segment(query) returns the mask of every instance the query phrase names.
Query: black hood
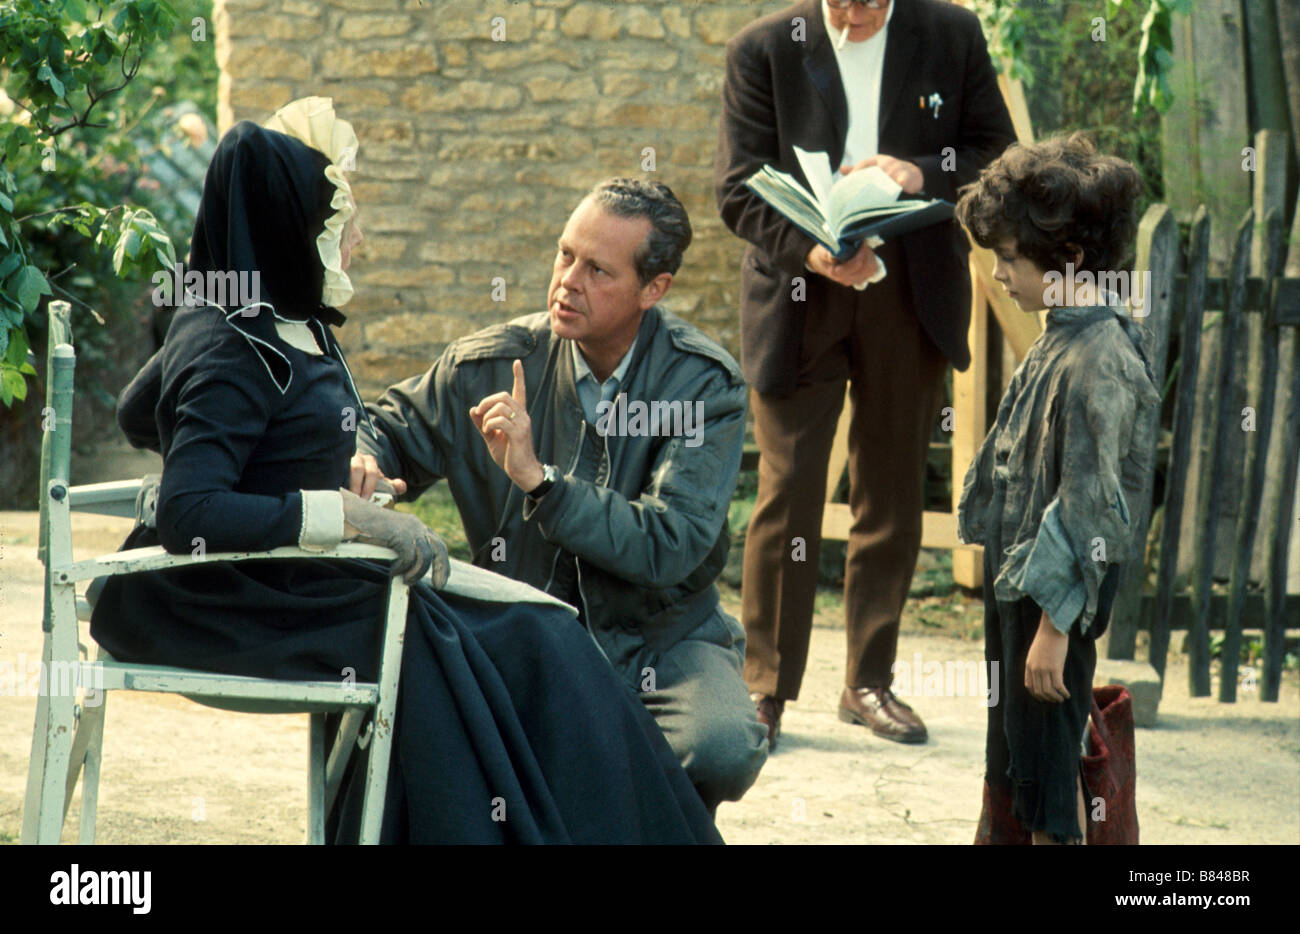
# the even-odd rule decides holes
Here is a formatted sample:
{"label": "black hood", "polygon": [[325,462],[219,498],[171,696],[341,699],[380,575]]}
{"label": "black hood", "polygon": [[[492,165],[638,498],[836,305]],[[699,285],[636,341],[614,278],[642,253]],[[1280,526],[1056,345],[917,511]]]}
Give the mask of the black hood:
{"label": "black hood", "polygon": [[324,154],[289,136],[242,120],[221,138],[208,168],[192,237],[188,269],[203,272],[259,273],[260,299],[271,303],[279,316],[301,320],[315,317],[335,326],[345,319],[338,310],[321,304],[325,272],[315,242],[332,210],[330,202],[336,189],[323,172],[331,162]]}

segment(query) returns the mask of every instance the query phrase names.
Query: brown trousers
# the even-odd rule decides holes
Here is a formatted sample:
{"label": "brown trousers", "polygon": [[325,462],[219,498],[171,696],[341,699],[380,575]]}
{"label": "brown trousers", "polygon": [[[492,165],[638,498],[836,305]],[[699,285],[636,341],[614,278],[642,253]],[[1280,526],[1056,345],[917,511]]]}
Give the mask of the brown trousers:
{"label": "brown trousers", "polygon": [[879,249],[889,271],[885,279],[861,292],[834,287],[826,304],[808,309],[797,390],[786,398],[750,392],[760,459],[757,499],[745,542],[741,613],[747,636],[745,678],[751,691],[796,700],[806,664],[815,598],[829,457],[848,379],[851,392],[852,418],[849,440],[849,498],[853,519],[847,550],[845,593],[847,640],[846,684],[853,688],[890,686],[900,618],[920,548],[926,453],[938,410],[947,361],[925,333],[913,312],[901,256],[894,243]]}

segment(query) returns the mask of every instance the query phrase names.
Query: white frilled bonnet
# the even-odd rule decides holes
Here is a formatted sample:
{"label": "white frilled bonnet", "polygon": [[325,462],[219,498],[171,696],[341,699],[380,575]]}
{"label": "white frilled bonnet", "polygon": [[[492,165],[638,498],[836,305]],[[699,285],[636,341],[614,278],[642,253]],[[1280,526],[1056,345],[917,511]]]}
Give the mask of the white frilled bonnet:
{"label": "white frilled bonnet", "polygon": [[317,239],[317,248],[324,267],[322,304],[338,308],[348,302],[355,291],[341,263],[341,240],[343,232],[354,213],[349,182],[344,173],[355,168],[358,140],[350,123],[336,116],[331,98],[312,96],[296,100],[282,107],[264,124],[265,128],[291,136],[325,155],[332,162],[325,170],[325,176],[336,188],[331,200],[332,213],[326,220],[324,229]]}

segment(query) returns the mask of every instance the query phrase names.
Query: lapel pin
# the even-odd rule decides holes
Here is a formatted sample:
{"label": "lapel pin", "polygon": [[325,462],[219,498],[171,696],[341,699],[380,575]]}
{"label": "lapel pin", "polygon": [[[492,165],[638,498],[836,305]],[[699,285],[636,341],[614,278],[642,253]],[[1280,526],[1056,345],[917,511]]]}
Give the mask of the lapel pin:
{"label": "lapel pin", "polygon": [[943,103],[943,100],[940,94],[936,91],[930,95],[929,102],[932,109],[934,118],[937,119],[939,114],[939,110]]}

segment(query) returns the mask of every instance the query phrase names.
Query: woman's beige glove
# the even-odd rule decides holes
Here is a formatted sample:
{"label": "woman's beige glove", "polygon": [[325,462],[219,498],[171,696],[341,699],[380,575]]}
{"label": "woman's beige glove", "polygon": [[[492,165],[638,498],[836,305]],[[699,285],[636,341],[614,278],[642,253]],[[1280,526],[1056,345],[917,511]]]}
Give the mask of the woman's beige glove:
{"label": "woman's beige glove", "polygon": [[413,515],[393,511],[363,500],[348,490],[340,489],[343,502],[345,537],[365,543],[378,545],[392,549],[399,557],[392,562],[391,573],[395,576],[400,574],[408,584],[413,584],[432,568],[431,586],[440,590],[445,584],[450,572],[450,561],[447,549],[442,539]]}

